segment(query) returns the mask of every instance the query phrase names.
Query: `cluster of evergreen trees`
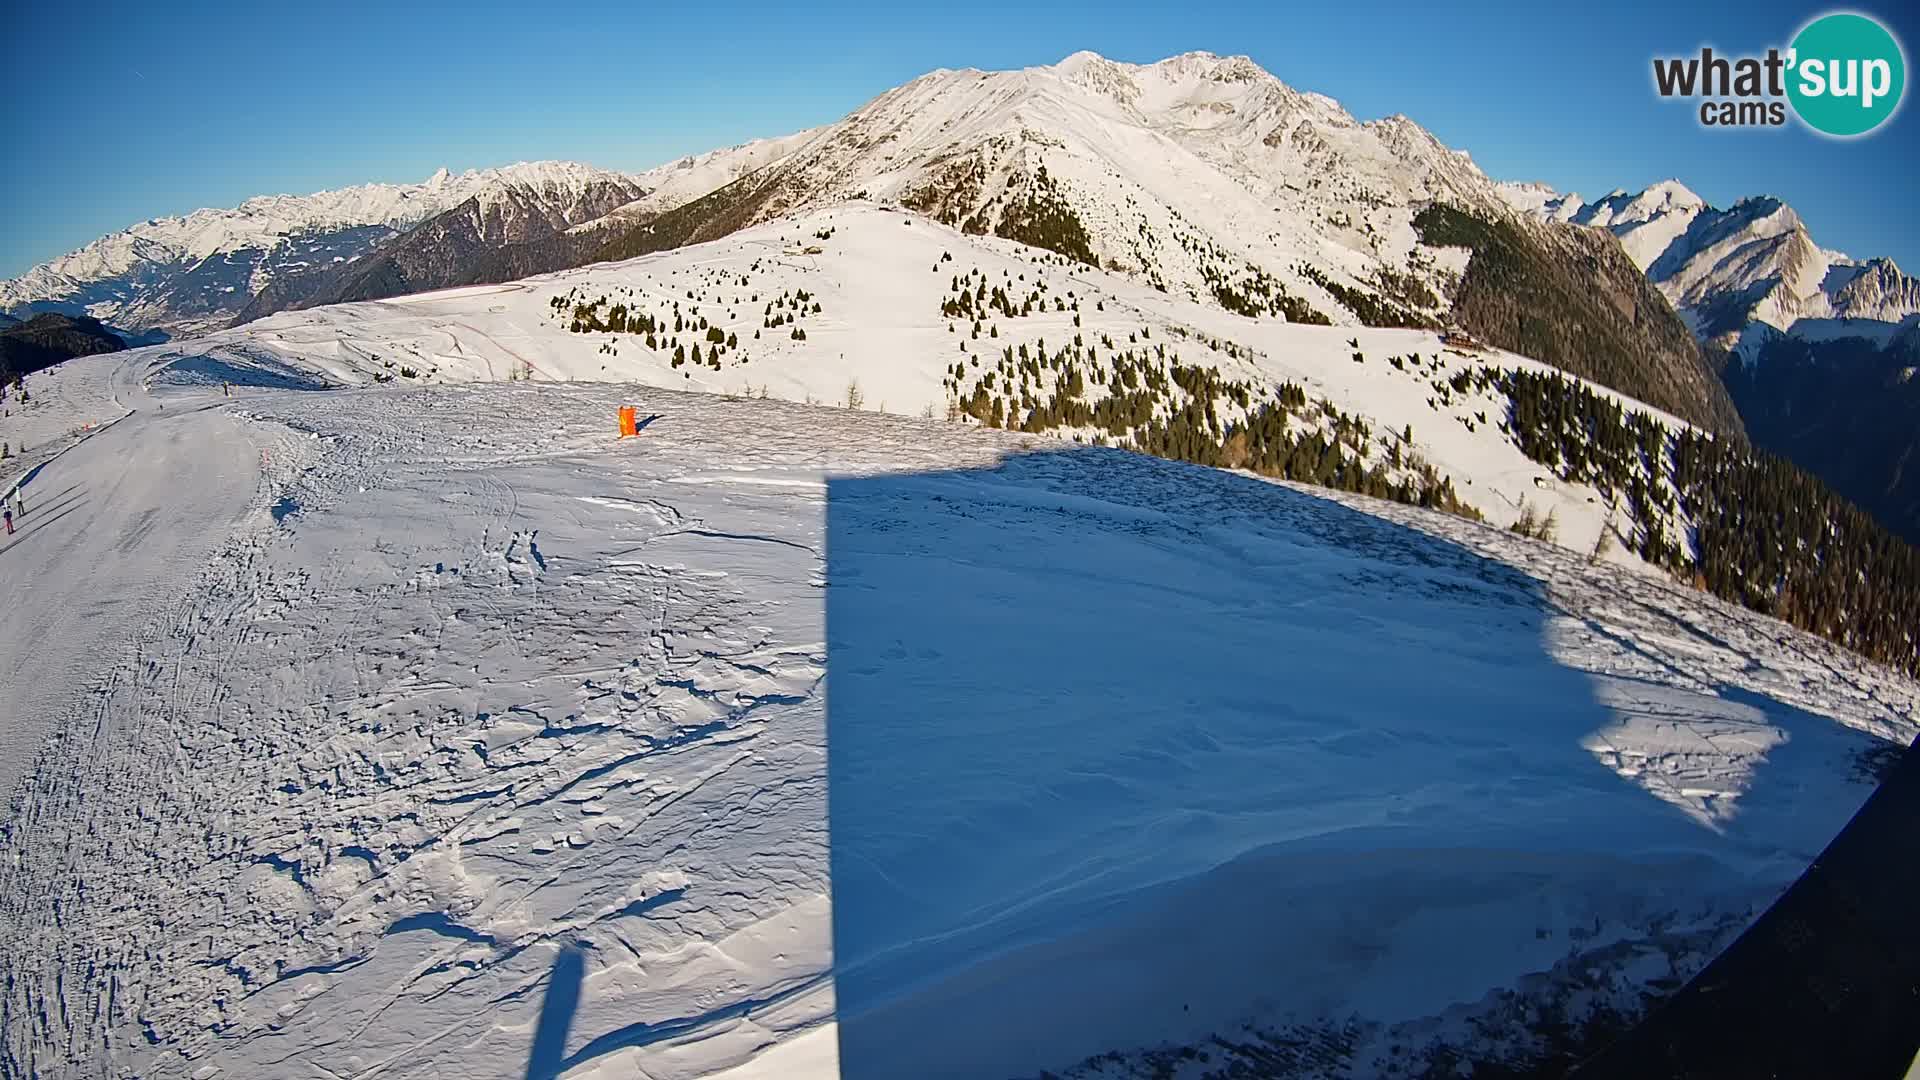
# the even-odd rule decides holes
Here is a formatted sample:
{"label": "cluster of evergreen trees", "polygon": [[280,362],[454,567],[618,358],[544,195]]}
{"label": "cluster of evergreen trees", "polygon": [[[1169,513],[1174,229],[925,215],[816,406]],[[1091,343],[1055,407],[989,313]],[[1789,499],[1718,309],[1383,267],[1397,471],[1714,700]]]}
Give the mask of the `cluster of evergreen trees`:
{"label": "cluster of evergreen trees", "polygon": [[[1920,553],[1815,478],[1783,459],[1687,428],[1673,434],[1658,420],[1556,373],[1501,371],[1487,377],[1509,396],[1508,433],[1527,456],[1571,480],[1623,495],[1633,518],[1632,546],[1642,558],[1722,598],[1795,625],[1912,675],[1920,676]],[[1679,529],[1677,510],[1693,527]]]}
{"label": "cluster of evergreen trees", "polygon": [[[1288,382],[1267,399],[1250,383],[1225,377],[1212,365],[1188,364],[1144,327],[1121,345],[1105,334],[1096,344],[1076,334],[1071,342],[1051,349],[1045,343],[1008,345],[984,366],[979,355],[951,365],[944,381],[951,396],[950,419],[968,415],[985,425],[1038,433],[1094,429],[1099,441],[1175,460],[1253,470],[1266,475],[1425,506],[1475,518],[1480,514],[1461,501],[1451,482],[1411,452],[1411,433],[1386,435],[1384,452],[1376,452],[1369,424],[1323,401],[1311,405],[1304,389]],[[1244,418],[1222,415],[1228,407]]]}
{"label": "cluster of evergreen trees", "polygon": [[1379,295],[1345,285],[1331,278],[1316,267],[1302,262],[1295,265],[1295,271],[1323,288],[1367,326],[1372,327],[1409,327],[1423,329],[1435,329],[1439,325],[1433,318]]}
{"label": "cluster of evergreen trees", "polygon": [[1744,451],[1690,431],[1681,433],[1675,449],[1675,479],[1684,508],[1695,523],[1694,551],[1698,581],[1721,597],[1774,616],[1920,678],[1920,553],[1806,472],[1769,453]]}
{"label": "cluster of evergreen trees", "polygon": [[1023,196],[1011,196],[1004,206],[994,231],[996,235],[1024,244],[1053,251],[1089,266],[1099,267],[1099,260],[1092,250],[1090,236],[1077,214],[1060,191],[1058,183],[1041,164],[1037,169]]}
{"label": "cluster of evergreen trees", "polygon": [[[631,334],[643,341],[647,350],[668,353],[670,366],[677,369],[690,364],[722,371],[723,357],[740,349],[739,336],[709,322],[696,305],[683,309],[679,300],[671,301],[670,311],[655,314],[603,294],[589,301],[577,286],[567,292],[550,298],[549,305],[556,317],[566,320],[569,331],[582,334]],[[798,313],[819,313],[820,305],[804,290],[790,295],[783,292],[777,300],[767,303],[765,325],[783,325],[794,321]],[[601,354],[618,355],[617,336],[599,347]],[[637,299],[633,289],[623,287],[615,291]],[[804,340],[804,332],[795,326],[791,336]],[[741,276],[736,283],[746,289],[747,279]],[[748,359],[741,354],[735,362],[744,364]],[[689,300],[696,298],[693,290],[687,290]],[[779,309],[778,323],[771,313]],[[681,339],[682,334],[690,335],[691,341]]]}
{"label": "cluster of evergreen trees", "polygon": [[1015,279],[1010,271],[1003,271],[1007,278],[1006,283],[989,285],[985,272],[975,268],[964,275],[954,275],[950,287],[951,295],[943,299],[940,310],[945,318],[977,321],[996,314],[1008,319],[1031,316],[1037,312],[1080,312],[1079,299],[1070,291],[1064,296],[1050,296],[1046,280],[1037,275],[1032,285],[1016,299],[1014,293],[1027,284],[1024,272]]}
{"label": "cluster of evergreen trees", "polygon": [[[1444,301],[1415,273],[1398,273],[1383,266],[1375,269],[1372,276],[1372,283],[1383,298],[1417,311],[1436,311],[1442,307]],[[1428,272],[1432,271],[1431,260],[1422,263],[1417,252],[1409,261],[1424,266]]]}
{"label": "cluster of evergreen trees", "polygon": [[[763,309],[763,329],[776,329],[783,325],[794,325],[801,316],[821,313],[821,305],[805,290],[798,290],[790,294],[784,291],[780,296],[768,302]],[[796,325],[792,335],[797,339],[804,339],[804,335]]]}
{"label": "cluster of evergreen trees", "polygon": [[1920,544],[1920,327],[1911,327],[1885,343],[1854,337],[1811,342],[1788,334],[1769,341],[1744,363],[1722,356],[1722,374],[1754,444],[1807,468],[1911,544]]}
{"label": "cluster of evergreen trees", "polygon": [[988,141],[981,152],[950,162],[920,187],[904,192],[898,199],[903,207],[925,214],[945,224],[973,235],[984,234],[989,230],[982,200],[987,178],[987,165],[980,154],[992,151],[1005,152],[1013,147],[1011,141],[1002,136]]}
{"label": "cluster of evergreen trees", "polygon": [[1217,302],[1228,311],[1251,318],[1283,316],[1288,322],[1317,325],[1332,325],[1331,319],[1304,300],[1289,293],[1281,282],[1261,268],[1248,264],[1238,277],[1228,278],[1210,264],[1202,267],[1203,276]]}

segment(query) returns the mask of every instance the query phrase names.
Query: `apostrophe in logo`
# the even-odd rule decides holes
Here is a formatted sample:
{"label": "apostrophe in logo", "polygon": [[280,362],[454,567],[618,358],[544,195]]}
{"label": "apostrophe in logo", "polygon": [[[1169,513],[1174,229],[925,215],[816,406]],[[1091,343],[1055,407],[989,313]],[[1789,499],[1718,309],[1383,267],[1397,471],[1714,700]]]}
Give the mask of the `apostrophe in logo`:
{"label": "apostrophe in logo", "polygon": [[1788,59],[1793,71],[1787,91],[1795,112],[1812,128],[1829,135],[1848,137],[1869,133],[1892,116],[1903,96],[1905,65],[1902,49],[1890,32],[1874,19],[1854,13],[1835,13],[1813,20],[1794,38]]}
{"label": "apostrophe in logo", "polygon": [[1726,57],[1704,47],[1697,56],[1653,59],[1654,86],[1661,97],[1699,98],[1698,117],[1703,127],[1777,127],[1787,123],[1788,107],[1812,130],[1835,137],[1853,137],[1876,130],[1897,111],[1905,89],[1905,56],[1897,39],[1877,20],[1857,13],[1839,12],[1821,16],[1804,25],[1787,49],[1769,48],[1763,56]]}

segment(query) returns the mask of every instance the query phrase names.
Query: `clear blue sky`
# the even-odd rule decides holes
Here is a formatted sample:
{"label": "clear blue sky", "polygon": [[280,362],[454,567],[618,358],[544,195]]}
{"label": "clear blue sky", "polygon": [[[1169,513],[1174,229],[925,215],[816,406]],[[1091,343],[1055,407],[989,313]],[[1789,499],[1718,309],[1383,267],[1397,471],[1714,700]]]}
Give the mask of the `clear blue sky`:
{"label": "clear blue sky", "polygon": [[[460,4],[433,13],[425,6],[230,4],[27,4],[9,14],[0,69],[0,113],[13,150],[0,181],[0,277],[145,218],[233,204],[252,194],[309,191],[369,181],[418,181],[433,172],[552,157],[636,170],[688,153],[834,121],[876,94],[936,67],[1012,68],[1053,62],[1082,47],[1122,60],[1147,61],[1193,49],[1248,55],[1293,87],[1332,95],[1363,120],[1403,111],[1501,179],[1537,179],[1591,196],[1677,176],[1717,206],[1747,194],[1774,193],[1797,207],[1823,246],[1894,257],[1910,273],[1920,272],[1920,213],[1915,210],[1918,111],[1911,103],[1873,137],[1845,143],[1801,131],[1703,131],[1687,105],[1653,97],[1650,57],[1781,45],[1821,7],[1771,3],[1481,6],[1455,12],[1344,1],[1289,11],[1279,4],[1002,4],[990,1],[919,8],[915,5]],[[1856,7],[1890,22],[1912,56],[1920,46],[1920,18],[1897,6]]]}

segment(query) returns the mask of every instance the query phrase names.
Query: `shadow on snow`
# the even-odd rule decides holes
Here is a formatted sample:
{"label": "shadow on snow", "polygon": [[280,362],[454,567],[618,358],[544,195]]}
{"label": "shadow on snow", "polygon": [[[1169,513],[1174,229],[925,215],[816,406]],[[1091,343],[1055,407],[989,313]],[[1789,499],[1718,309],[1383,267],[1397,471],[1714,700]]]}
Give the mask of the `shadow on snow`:
{"label": "shadow on snow", "polygon": [[578,945],[567,945],[561,949],[550,971],[525,1074],[526,1080],[548,1080],[559,1075],[565,1066],[567,1037],[580,1000],[585,968],[584,952]]}
{"label": "shadow on snow", "polygon": [[[1732,824],[1712,829],[1602,764],[1584,745],[1617,718],[1597,700],[1594,680],[1548,653],[1548,606],[1538,580],[1459,546],[1285,486],[1117,451],[1083,449],[1012,456],[993,468],[833,479],[827,487],[828,762],[835,981],[843,1077],[1030,1075],[1116,1049],[1181,1044],[1250,1015],[1415,1019],[1482,996],[1567,955],[1566,926],[1637,920],[1713,896],[1725,907],[1762,906],[1801,866],[1782,867],[1781,839]],[[1786,731],[1741,796],[1740,806],[1788,803],[1810,856],[1853,809],[1800,799],[1793,755],[1841,754],[1864,737],[1761,698],[1765,722]]]}

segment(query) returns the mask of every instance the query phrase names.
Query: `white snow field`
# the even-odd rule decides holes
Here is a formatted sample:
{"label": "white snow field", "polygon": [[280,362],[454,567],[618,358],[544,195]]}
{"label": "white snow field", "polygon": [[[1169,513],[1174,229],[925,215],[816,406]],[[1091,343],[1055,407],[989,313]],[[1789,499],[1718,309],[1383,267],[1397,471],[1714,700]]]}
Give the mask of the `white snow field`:
{"label": "white snow field", "polygon": [[[1315,1048],[1318,1075],[1374,1076],[1418,1047],[1525,1053],[1533,1017],[1583,1018],[1684,980],[1799,873],[1872,789],[1861,761],[1914,734],[1917,687],[1822,641],[1659,580],[1458,518],[1053,440],[861,411],[615,385],[508,383],[304,392],[300,364],[227,345],[201,352],[175,346],[73,360],[35,391],[49,410],[117,398],[134,413],[33,475],[25,530],[1,551],[6,758],[24,761],[0,838],[3,1071],[9,1077],[821,1077],[1131,1075],[1130,1055],[1221,1033],[1274,1059],[1267,1035]],[[642,408],[639,438],[613,438],[618,405]]]}

